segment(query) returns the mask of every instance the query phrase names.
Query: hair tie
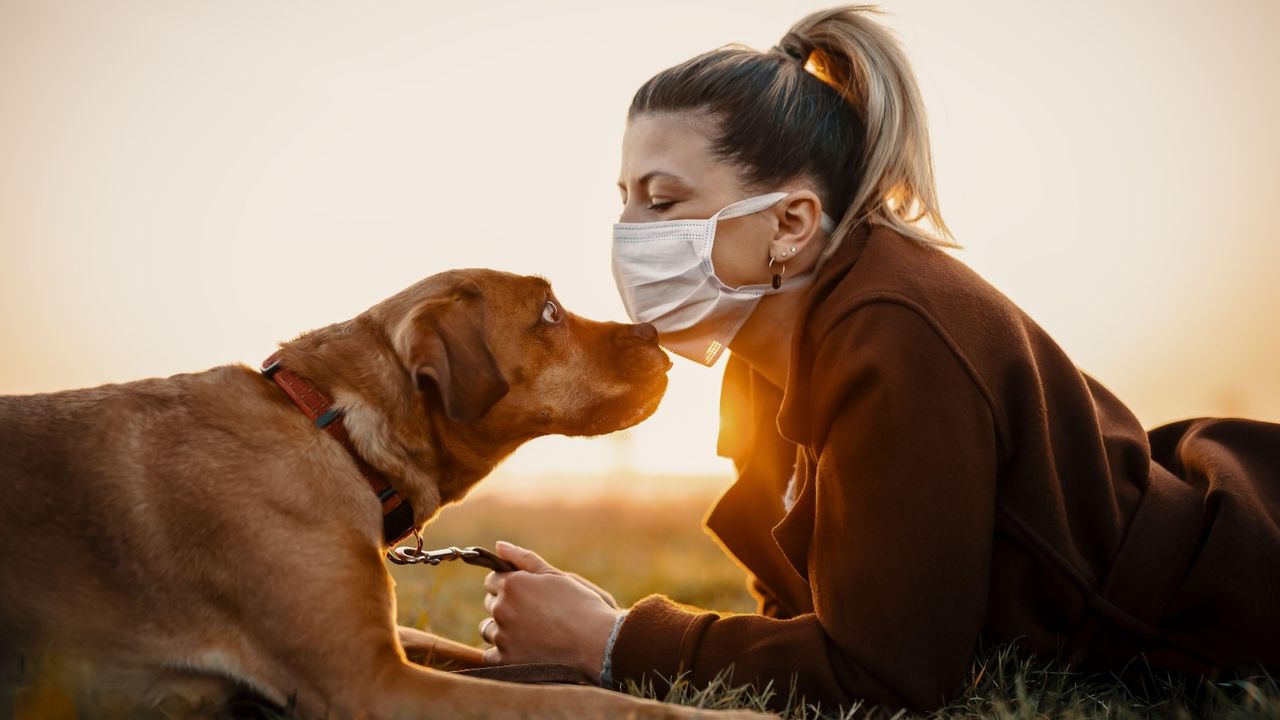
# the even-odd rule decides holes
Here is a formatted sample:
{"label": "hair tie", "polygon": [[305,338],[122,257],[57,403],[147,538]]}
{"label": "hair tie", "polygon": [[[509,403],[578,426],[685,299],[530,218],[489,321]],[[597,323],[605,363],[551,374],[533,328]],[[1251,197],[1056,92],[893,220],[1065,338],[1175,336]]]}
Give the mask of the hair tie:
{"label": "hair tie", "polygon": [[785,54],[799,62],[802,69],[820,80],[849,101],[848,92],[833,76],[827,65],[826,55],[813,44],[792,32],[788,32],[773,49]]}

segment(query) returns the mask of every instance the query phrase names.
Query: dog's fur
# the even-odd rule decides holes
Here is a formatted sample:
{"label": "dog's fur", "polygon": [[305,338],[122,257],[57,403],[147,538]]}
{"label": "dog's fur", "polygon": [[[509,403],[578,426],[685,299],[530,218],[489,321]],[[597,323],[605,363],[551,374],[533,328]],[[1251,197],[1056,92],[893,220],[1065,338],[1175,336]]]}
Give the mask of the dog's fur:
{"label": "dog's fur", "polygon": [[[203,696],[238,684],[305,717],[357,715],[371,717],[682,715],[683,710],[590,688],[518,686],[451,675],[408,663],[396,635],[393,586],[384,567],[381,505],[346,449],[315,427],[274,383],[244,365],[227,365],[196,373],[55,393],[0,398],[0,685],[15,687],[37,675],[53,676],[91,716],[121,703],[131,712],[173,692]],[[651,327],[591,322],[567,313],[556,323],[543,318],[552,292],[544,279],[467,269],[432,276],[343,323],[309,332],[281,346],[282,364],[335,398],[359,456],[384,474],[412,505],[417,528],[464,494],[521,443],[543,434],[592,435],[628,427],[653,413],[665,388],[668,362]],[[14,699],[0,695],[0,716]]]}

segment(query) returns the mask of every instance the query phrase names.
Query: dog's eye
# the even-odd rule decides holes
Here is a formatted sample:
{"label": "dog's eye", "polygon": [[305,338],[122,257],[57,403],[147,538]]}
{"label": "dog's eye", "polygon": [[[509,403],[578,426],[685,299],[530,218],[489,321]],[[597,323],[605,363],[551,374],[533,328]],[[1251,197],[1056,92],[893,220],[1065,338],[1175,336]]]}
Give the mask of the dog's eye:
{"label": "dog's eye", "polygon": [[549,324],[558,324],[562,318],[562,311],[554,301],[548,300],[545,305],[542,312],[542,320]]}

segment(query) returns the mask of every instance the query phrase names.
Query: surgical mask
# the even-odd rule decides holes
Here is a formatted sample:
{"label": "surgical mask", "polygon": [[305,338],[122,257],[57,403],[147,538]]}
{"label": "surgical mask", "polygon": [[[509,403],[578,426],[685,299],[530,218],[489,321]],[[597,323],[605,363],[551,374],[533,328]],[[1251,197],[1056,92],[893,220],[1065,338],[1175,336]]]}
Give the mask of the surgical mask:
{"label": "surgical mask", "polygon": [[[675,353],[708,366],[713,366],[764,295],[794,290],[812,282],[813,271],[785,279],[778,289],[764,283],[730,288],[715,275],[712,258],[717,222],[766,210],[791,193],[776,192],[740,200],[721,209],[709,218],[613,224],[612,262],[614,277],[626,311],[634,323],[650,323],[658,330],[660,344]],[[835,230],[835,222],[823,212],[820,227],[829,234]]]}

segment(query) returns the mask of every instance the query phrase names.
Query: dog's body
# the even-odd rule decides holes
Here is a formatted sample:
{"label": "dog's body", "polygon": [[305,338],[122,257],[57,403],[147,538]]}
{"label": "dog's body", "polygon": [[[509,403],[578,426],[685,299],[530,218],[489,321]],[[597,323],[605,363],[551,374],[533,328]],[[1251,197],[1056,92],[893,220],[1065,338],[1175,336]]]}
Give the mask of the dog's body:
{"label": "dog's body", "polygon": [[[304,716],[449,717],[680,715],[683,710],[584,687],[541,688],[492,683],[433,671],[408,663],[396,635],[393,586],[383,564],[382,507],[350,453],[330,435],[316,428],[281,390],[255,370],[235,364],[198,373],[42,395],[0,397],[0,679],[7,685],[52,677],[92,714],[118,703],[133,710],[175,690],[203,696],[238,683]],[[544,281],[488,271],[454,271],[429,278],[351,320],[309,333],[281,346],[281,363],[334,398],[356,451],[412,505],[416,528],[461,496],[519,444],[542,433],[595,434],[633,425],[655,410],[670,365],[649,327],[594,323],[561,313]]]}

